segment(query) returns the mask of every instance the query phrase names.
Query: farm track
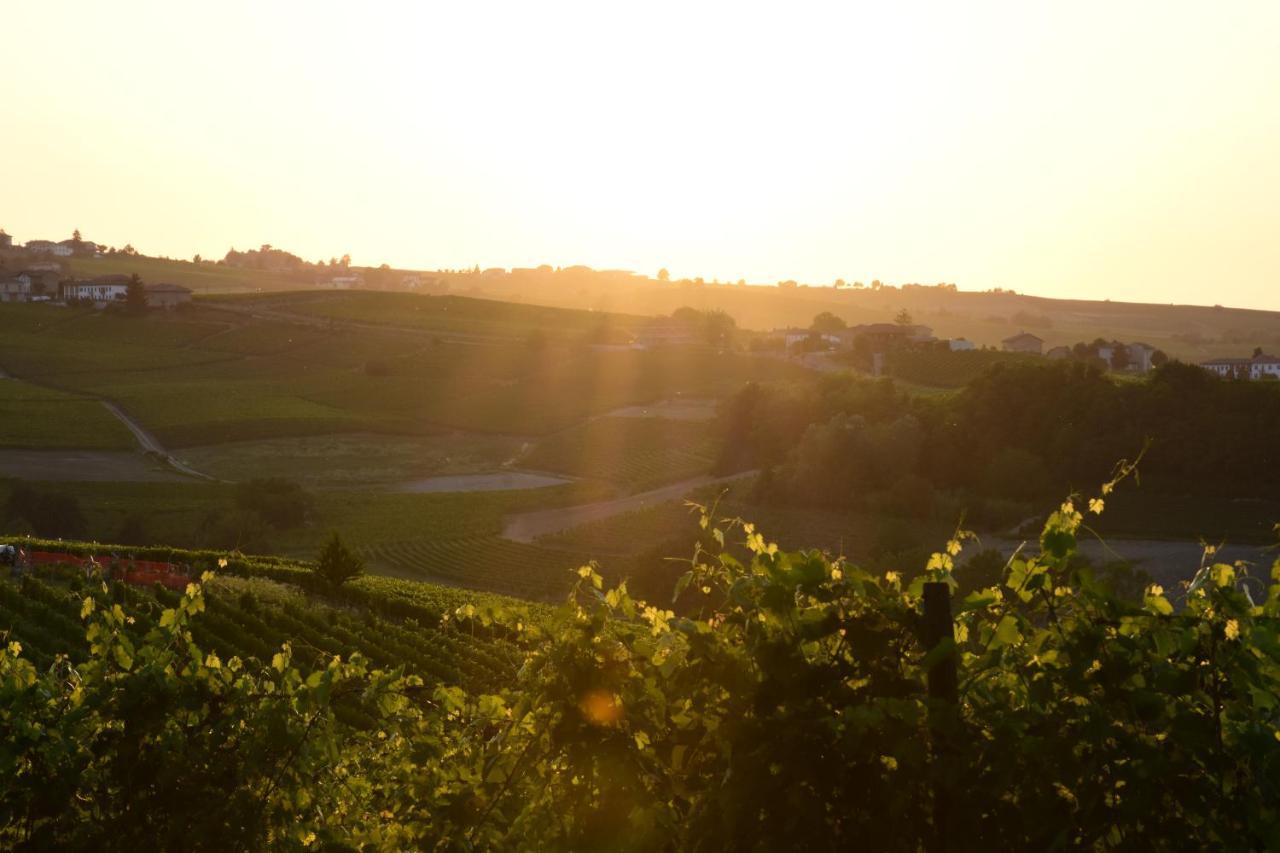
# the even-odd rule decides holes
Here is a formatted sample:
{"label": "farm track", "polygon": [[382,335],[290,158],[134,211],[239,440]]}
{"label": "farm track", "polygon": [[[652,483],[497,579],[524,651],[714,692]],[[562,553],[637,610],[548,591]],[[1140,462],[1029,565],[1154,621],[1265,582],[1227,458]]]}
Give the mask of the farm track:
{"label": "farm track", "polygon": [[759,473],[753,470],[722,477],[703,475],[644,492],[617,499],[509,515],[504,520],[501,536],[512,541],[529,544],[542,536],[562,532],[579,526],[685,497],[692,490],[706,486],[733,482]]}
{"label": "farm track", "polygon": [[108,400],[99,398],[99,402],[132,433],[144,452],[154,454],[163,459],[167,465],[180,473],[196,478],[217,482],[217,478],[195,470],[169,454],[156,438],[139,423],[125,412],[115,403]]}
{"label": "farm track", "polygon": [[[156,438],[137,421],[122,410],[119,405],[107,399],[80,391],[74,392],[86,400],[97,400],[107,411],[127,428],[137,441],[142,452],[153,455],[162,461],[166,466],[183,475],[213,482],[221,482],[216,478],[194,469],[169,454]],[[14,378],[33,386],[50,388],[61,391],[67,391],[68,389],[16,377],[0,367],[0,378]]]}

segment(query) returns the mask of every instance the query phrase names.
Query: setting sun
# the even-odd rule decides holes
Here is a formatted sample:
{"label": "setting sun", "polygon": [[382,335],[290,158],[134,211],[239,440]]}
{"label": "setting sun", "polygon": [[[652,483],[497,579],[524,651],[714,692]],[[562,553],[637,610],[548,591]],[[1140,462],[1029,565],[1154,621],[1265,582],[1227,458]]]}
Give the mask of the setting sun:
{"label": "setting sun", "polygon": [[[806,4],[780,9],[753,4],[369,4],[223,4],[198,10],[166,3],[57,4],[22,2],[5,9],[11,66],[19,70],[6,111],[25,131],[5,136],[0,214],[22,216],[41,234],[76,226],[110,241],[180,258],[273,242],[312,258],[347,251],[360,263],[415,267],[587,265],[768,284],[781,280],[954,281],[974,290],[1001,286],[1031,293],[1278,306],[1280,179],[1273,154],[1280,144],[1280,13],[1274,3],[1248,2],[1218,8],[1189,4]],[[58,202],[74,189],[83,199],[71,222]],[[59,62],[45,62],[47,40],[56,40]]]}

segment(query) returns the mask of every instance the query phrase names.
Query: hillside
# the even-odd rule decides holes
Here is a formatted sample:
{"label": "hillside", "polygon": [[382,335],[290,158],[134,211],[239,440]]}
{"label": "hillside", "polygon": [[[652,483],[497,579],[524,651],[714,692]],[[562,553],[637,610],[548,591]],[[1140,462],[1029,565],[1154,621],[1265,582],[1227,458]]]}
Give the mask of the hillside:
{"label": "hillside", "polygon": [[[828,310],[851,324],[889,321],[903,308],[941,337],[965,337],[982,346],[998,347],[1001,339],[1025,330],[1043,337],[1048,347],[1102,338],[1145,342],[1185,361],[1243,354],[1257,347],[1280,349],[1280,312],[1228,307],[1057,299],[1001,291],[989,292],[917,285],[861,287],[743,285],[661,281],[633,274],[569,267],[559,270],[546,267],[511,271],[459,272],[397,270],[388,275],[370,268],[353,268],[351,273],[365,276],[370,288],[399,288],[407,274],[418,279],[421,292],[472,296],[504,301],[635,317],[666,315],[683,306],[728,312],[742,328],[759,330],[808,325],[815,315]],[[67,273],[78,277],[137,273],[147,282],[165,281],[185,285],[202,295],[309,290],[315,287],[315,274],[290,274],[217,264],[117,255],[100,258],[76,258],[65,261]],[[367,316],[371,322],[382,322],[364,306],[348,317]]]}
{"label": "hillside", "polygon": [[[812,373],[780,360],[695,346],[643,351],[594,345],[601,336],[633,327],[641,318],[452,296],[310,292],[205,298],[180,311],[133,316],[120,312],[35,304],[0,304],[0,443],[0,532],[311,555],[332,529],[338,529],[382,572],[552,600],[564,594],[566,570],[585,559],[580,549],[510,543],[499,537],[506,514],[622,496],[707,475],[716,454],[711,418],[718,401],[751,380],[811,383]],[[271,480],[289,512],[273,515],[240,487]],[[530,568],[519,574],[505,568],[515,561]]]}
{"label": "hillside", "polygon": [[906,309],[917,323],[927,324],[939,337],[966,337],[981,346],[999,346],[1001,339],[1025,330],[1044,338],[1048,347],[1102,338],[1146,342],[1182,360],[1196,360],[1251,351],[1253,347],[1280,348],[1280,312],[1234,308],[1055,299],[1002,292],[979,292],[924,286],[861,288],[744,286],[723,284],[665,283],[643,278],[573,271],[562,273],[523,273],[489,277],[444,276],[452,287],[479,287],[480,292],[503,298],[638,314],[667,314],[682,306],[727,311],[743,328],[762,329],[809,325],[815,315],[827,310],[851,323],[890,322],[898,311]]}

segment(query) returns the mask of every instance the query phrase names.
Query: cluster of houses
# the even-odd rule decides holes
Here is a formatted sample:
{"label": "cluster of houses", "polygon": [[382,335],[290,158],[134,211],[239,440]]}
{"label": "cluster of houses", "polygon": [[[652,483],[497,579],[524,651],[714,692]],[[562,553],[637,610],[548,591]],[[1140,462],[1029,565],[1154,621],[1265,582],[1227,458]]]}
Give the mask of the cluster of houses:
{"label": "cluster of houses", "polygon": [[1201,367],[1224,378],[1253,380],[1274,379],[1280,380],[1280,357],[1269,355],[1257,350],[1251,358],[1219,358],[1201,362]]}
{"label": "cluster of houses", "polygon": [[[17,247],[11,235],[0,229],[0,251],[7,262],[16,261],[24,266],[16,271],[5,270],[0,263],[0,302],[17,302],[63,304],[70,303],[91,303],[99,307],[127,302],[130,275],[107,275],[85,280],[71,279],[64,274],[61,259],[75,257],[101,257],[102,247],[93,242],[81,239],[79,232],[69,239],[60,241],[32,240]],[[165,283],[143,284],[146,302],[149,308],[171,309],[191,301],[193,291],[180,285]]]}
{"label": "cluster of houses", "polygon": [[[796,346],[816,339],[834,350],[851,350],[861,342],[869,343],[874,351],[887,349],[896,344],[909,343],[915,344],[936,341],[931,328],[923,325],[892,323],[870,323],[822,332],[816,332],[811,329],[790,328],[776,331],[775,335],[781,336],[786,349],[790,350]],[[974,348],[971,343],[962,339],[955,340],[962,345],[954,348]]]}
{"label": "cluster of houses", "polygon": [[0,229],[0,250],[24,249],[26,253],[56,257],[89,256],[87,257],[100,256],[102,247],[91,241],[82,240],[78,232],[71,238],[60,241],[43,240],[41,239],[28,241],[20,247],[16,246],[11,235]]}
{"label": "cluster of houses", "polygon": [[[0,272],[0,302],[38,302],[58,304],[77,303],[92,303],[99,308],[114,304],[122,304],[127,300],[130,277],[125,275],[108,275],[86,280],[63,280],[57,271],[29,269],[10,274]],[[191,301],[193,291],[181,285],[166,283],[143,284],[147,308],[172,309]]]}
{"label": "cluster of houses", "polygon": [[1073,347],[1063,345],[1044,350],[1045,341],[1036,335],[1024,331],[1002,340],[1002,350],[1007,352],[1040,355],[1054,360],[1084,359],[1101,361],[1110,368],[1144,373],[1150,371],[1156,364],[1160,350],[1152,345],[1141,342],[1124,343],[1117,341],[1107,342],[1100,340],[1090,344],[1080,343]]}
{"label": "cluster of houses", "polygon": [[[1143,342],[1128,343],[1096,341],[1091,344],[1078,344],[1074,347],[1056,346],[1044,351],[1044,341],[1036,335],[1022,332],[1001,341],[1004,351],[1043,355],[1047,358],[1062,360],[1077,358],[1099,359],[1112,368],[1147,373],[1165,357],[1159,349]],[[1223,378],[1246,380],[1280,379],[1280,357],[1267,354],[1258,349],[1249,358],[1218,358],[1200,362],[1202,368]]]}

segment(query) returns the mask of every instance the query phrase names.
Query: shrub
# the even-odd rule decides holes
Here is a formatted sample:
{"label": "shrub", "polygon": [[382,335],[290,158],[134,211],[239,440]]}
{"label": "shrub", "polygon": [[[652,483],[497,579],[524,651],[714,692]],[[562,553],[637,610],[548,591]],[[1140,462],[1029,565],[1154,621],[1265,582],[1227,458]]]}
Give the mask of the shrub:
{"label": "shrub", "polygon": [[345,547],[335,531],[318,556],[314,572],[331,586],[337,587],[362,575],[364,571],[363,561]]}

